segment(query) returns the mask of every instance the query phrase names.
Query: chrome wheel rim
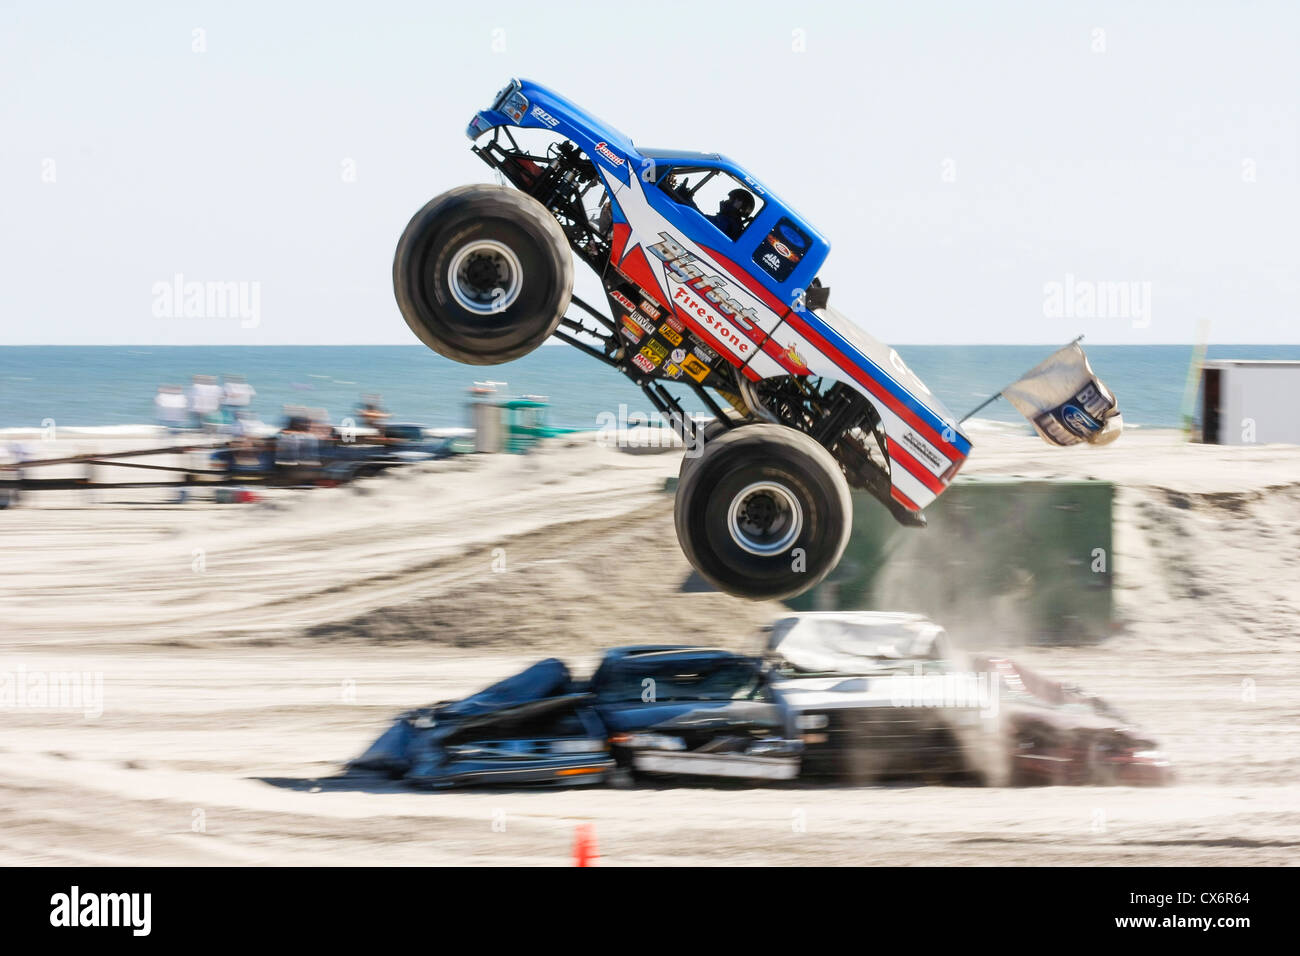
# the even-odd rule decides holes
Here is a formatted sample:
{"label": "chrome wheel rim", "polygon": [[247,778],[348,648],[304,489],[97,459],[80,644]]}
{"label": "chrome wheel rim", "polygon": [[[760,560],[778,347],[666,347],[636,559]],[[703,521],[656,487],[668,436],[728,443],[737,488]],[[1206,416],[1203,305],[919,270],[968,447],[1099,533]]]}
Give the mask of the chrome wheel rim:
{"label": "chrome wheel rim", "polygon": [[488,315],[503,311],[517,299],[522,285],[522,268],[518,258],[509,247],[496,240],[483,239],[468,244],[457,251],[448,266],[448,284],[454,298],[464,309],[480,315]]}
{"label": "chrome wheel rim", "polygon": [[733,498],[728,510],[727,523],[730,536],[737,546],[749,553],[760,556],[772,556],[787,550],[799,536],[803,523],[802,509],[795,495],[784,485],[770,480],[753,483],[740,490]]}

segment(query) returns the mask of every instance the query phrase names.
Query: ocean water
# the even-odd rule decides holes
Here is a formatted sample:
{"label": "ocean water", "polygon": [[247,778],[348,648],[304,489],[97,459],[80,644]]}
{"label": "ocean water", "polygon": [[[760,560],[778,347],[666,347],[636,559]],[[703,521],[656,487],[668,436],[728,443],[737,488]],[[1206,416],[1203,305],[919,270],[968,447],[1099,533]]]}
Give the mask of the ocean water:
{"label": "ocean water", "polygon": [[[91,346],[0,347],[0,428],[35,428],[52,418],[58,427],[119,426],[152,423],[156,386],[167,383],[187,385],[194,374],[242,374],[258,392],[252,408],[267,422],[278,423],[285,404],[325,407],[335,422],[351,414],[362,393],[380,393],[395,420],[445,427],[467,425],[467,390],[477,380],[504,382],[500,393],[546,395],[553,425],[596,428],[598,415],[627,406],[630,412],[654,412],[642,392],[615,371],[568,346],[546,346],[515,362],[493,367],[466,367],[414,344],[410,346],[125,347]],[[1193,350],[1191,346],[1090,346],[1084,344],[1095,370],[1117,396],[1127,424],[1172,428],[1181,424],[1180,409]],[[1022,374],[1054,349],[1044,346],[898,346],[901,356],[958,418]],[[1300,358],[1300,345],[1209,346],[1210,358]],[[977,420],[1013,423],[1024,422],[1006,401],[1001,399],[979,413]],[[677,389],[689,411],[703,411],[688,389]]]}

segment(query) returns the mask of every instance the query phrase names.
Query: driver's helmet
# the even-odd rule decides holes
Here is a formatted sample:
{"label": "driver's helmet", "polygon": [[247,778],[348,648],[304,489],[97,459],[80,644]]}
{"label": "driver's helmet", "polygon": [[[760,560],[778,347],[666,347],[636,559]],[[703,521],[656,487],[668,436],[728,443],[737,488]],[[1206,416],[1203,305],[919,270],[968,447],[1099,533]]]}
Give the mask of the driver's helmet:
{"label": "driver's helmet", "polygon": [[751,215],[755,207],[755,201],[752,195],[744,189],[737,188],[730,191],[727,198],[723,204],[723,208],[729,209],[742,219]]}

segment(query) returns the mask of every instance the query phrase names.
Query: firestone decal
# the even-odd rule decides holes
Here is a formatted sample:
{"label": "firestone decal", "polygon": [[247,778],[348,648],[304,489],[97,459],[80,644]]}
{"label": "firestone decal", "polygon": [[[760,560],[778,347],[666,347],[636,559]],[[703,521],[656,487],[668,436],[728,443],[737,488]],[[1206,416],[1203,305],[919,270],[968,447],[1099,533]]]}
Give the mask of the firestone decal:
{"label": "firestone decal", "polygon": [[684,287],[678,287],[674,293],[673,302],[712,331],[718,339],[730,345],[742,355],[750,351],[751,343],[742,339],[738,333],[734,332],[724,320],[707,307],[702,300],[694,298]]}

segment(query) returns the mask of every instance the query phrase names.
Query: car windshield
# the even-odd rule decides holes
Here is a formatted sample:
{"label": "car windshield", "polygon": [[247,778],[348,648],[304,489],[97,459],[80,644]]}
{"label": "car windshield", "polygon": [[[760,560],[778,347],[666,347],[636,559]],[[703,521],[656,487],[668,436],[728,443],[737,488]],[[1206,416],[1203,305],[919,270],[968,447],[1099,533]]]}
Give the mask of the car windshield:
{"label": "car windshield", "polygon": [[628,702],[633,701],[656,702],[684,700],[721,700],[748,699],[754,696],[760,682],[760,673],[751,661],[729,661],[724,663],[687,661],[683,662],[665,662],[650,665],[632,664],[621,666],[602,676],[597,692],[601,702]]}
{"label": "car windshield", "polygon": [[424,437],[422,427],[417,425],[395,425],[384,427],[384,433],[386,437],[408,441],[415,441],[420,440]]}

